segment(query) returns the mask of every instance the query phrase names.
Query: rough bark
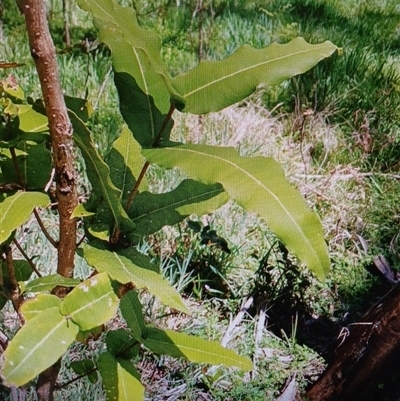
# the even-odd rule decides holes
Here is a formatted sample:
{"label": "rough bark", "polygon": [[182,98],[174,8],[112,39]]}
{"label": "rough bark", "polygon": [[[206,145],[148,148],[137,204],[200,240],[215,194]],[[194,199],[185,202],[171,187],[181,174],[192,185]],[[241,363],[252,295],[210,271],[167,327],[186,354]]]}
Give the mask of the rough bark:
{"label": "rough bark", "polygon": [[387,371],[391,372],[393,359],[399,356],[400,348],[400,285],[397,285],[384,297],[372,307],[367,312],[360,321],[349,326],[345,332],[346,338],[337,348],[335,357],[324,373],[314,385],[307,392],[307,399],[314,401],[329,401],[338,400],[343,401],[352,400],[371,400],[378,399],[376,392]]}
{"label": "rough bark", "polygon": [[72,135],[72,128],[67,111],[60,82],[54,44],[50,35],[46,15],[45,1],[41,0],[22,0],[20,6],[25,16],[31,53],[35,63],[41,85],[46,112],[49,122],[49,128],[52,146],[53,159],[55,171],[56,192],[60,222],[58,249],[58,273],[66,277],[72,277],[73,271],[76,242],[76,223],[74,219],[70,219],[71,214],[78,203],[75,180],[74,159],[74,151]]}
{"label": "rough bark", "polygon": [[[49,123],[49,128],[55,172],[56,189],[59,217],[59,240],[57,245],[58,255],[58,262],[57,269],[58,273],[66,277],[73,277],[74,259],[76,244],[76,219],[70,219],[72,212],[78,203],[76,184],[76,176],[74,166],[74,151],[72,135],[72,126],[69,119],[62,91],[56,58],[55,47],[49,31],[44,0],[17,0],[21,12],[25,15],[26,27],[28,34],[31,54],[36,66],[41,86],[45,108]],[[54,389],[61,362],[57,362],[40,375],[37,386],[37,391],[40,401],[52,401],[54,397]],[[60,297],[66,296],[65,289],[61,287],[54,291]]]}

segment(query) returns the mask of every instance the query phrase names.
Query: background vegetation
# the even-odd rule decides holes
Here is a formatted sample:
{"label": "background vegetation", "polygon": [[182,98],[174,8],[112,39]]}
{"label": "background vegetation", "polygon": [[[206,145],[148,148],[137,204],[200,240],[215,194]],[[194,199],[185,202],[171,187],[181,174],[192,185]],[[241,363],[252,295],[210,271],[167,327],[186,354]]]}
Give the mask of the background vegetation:
{"label": "background vegetation", "polygon": [[[195,65],[199,58],[219,59],[230,54],[240,45],[247,43],[259,48],[274,42],[284,43],[299,35],[314,44],[328,39],[343,48],[343,55],[326,60],[308,73],[273,88],[261,88],[248,100],[223,111],[202,117],[177,115],[173,136],[182,141],[234,146],[245,156],[271,155],[284,165],[287,175],[321,216],[332,259],[332,271],[324,284],[319,283],[280,246],[263,222],[232,203],[207,216],[192,216],[185,224],[163,230],[140,244],[140,251],[150,253],[170,281],[192,301],[193,316],[169,317],[159,305],[159,316],[148,315],[159,324],[215,340],[232,341],[242,354],[254,355],[256,369],[251,377],[242,377],[236,372],[208,369],[162,357],[146,356],[139,367],[146,383],[148,400],[263,400],[276,398],[288,377],[294,373],[301,388],[318,378],[325,364],[320,354],[328,361],[333,346],[341,341],[341,328],[354,322],[390,285],[375,274],[374,257],[384,254],[394,271],[399,268],[399,210],[397,195],[399,191],[400,37],[400,8],[396,0],[378,1],[283,0],[259,1],[151,1],[124,2],[136,8],[142,25],[156,30],[163,40],[163,56],[175,74]],[[89,17],[69,2],[67,10],[71,47],[66,47],[62,1],[50,0],[48,4],[52,33],[59,53],[58,58],[62,73],[62,85],[67,95],[87,96],[95,108],[90,123],[99,150],[106,156],[123,123],[114,103],[118,102],[106,49],[95,41],[96,35]],[[3,0],[0,58],[26,64],[12,71],[20,85],[33,98],[40,98],[40,90],[25,36],[24,22],[13,0]],[[86,377],[58,391],[57,398],[101,400],[101,387],[90,387]],[[168,191],[184,177],[179,173],[152,168],[147,175],[151,189],[156,192]],[[39,234],[24,245],[33,254],[47,255],[41,270],[46,271],[54,258],[51,249],[47,248],[37,226],[32,221],[24,229]],[[16,318],[6,305],[0,316],[2,326],[8,335],[16,331]],[[248,306],[242,319],[230,333],[228,327],[243,306]],[[67,357],[70,361],[86,352],[83,346],[73,350]],[[64,369],[61,382],[66,383],[75,377],[71,369]],[[143,300],[150,309],[156,301],[143,293]],[[55,218],[50,214],[43,218],[51,230]],[[1,79],[10,72],[3,69]]]}

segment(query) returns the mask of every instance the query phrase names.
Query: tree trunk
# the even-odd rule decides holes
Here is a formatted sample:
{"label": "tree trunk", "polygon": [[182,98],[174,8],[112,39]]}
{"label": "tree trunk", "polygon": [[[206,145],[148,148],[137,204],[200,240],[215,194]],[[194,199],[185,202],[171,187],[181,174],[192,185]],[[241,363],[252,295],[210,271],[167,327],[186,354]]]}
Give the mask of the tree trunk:
{"label": "tree trunk", "polygon": [[331,401],[336,400],[345,401],[382,399],[382,382],[398,368],[393,362],[398,365],[398,359],[400,352],[400,285],[397,285],[368,311],[359,322],[349,325],[343,333],[346,337],[343,343],[337,347],[334,359],[319,379],[307,392],[308,399],[312,401]]}
{"label": "tree trunk", "polygon": [[[29,41],[31,54],[36,66],[41,86],[49,127],[55,172],[56,189],[59,217],[59,240],[57,245],[58,257],[57,272],[65,277],[72,277],[74,269],[74,260],[76,245],[76,221],[70,217],[78,202],[75,178],[74,159],[74,145],[72,137],[72,129],[64,99],[59,76],[55,47],[50,34],[46,14],[46,8],[44,0],[17,0],[18,5],[25,18]],[[54,389],[61,362],[57,362],[40,375],[37,386],[37,391],[40,401],[52,401],[54,397]],[[52,292],[63,298],[66,294],[66,287],[61,287]]]}
{"label": "tree trunk", "polygon": [[72,277],[76,244],[76,219],[69,219],[78,202],[75,179],[74,158],[74,145],[72,137],[72,129],[64,99],[59,76],[55,48],[48,27],[45,4],[44,0],[22,0],[20,7],[25,15],[31,53],[35,63],[41,85],[46,112],[49,122],[49,128],[53,153],[53,161],[55,170],[56,192],[60,222],[58,249],[58,261],[57,272],[65,277]]}

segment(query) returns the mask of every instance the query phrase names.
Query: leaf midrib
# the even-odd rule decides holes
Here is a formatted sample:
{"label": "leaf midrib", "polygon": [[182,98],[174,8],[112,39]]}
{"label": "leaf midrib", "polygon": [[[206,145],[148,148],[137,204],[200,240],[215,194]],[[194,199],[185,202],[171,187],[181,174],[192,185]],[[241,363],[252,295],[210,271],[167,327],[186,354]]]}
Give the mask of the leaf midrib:
{"label": "leaf midrib", "polygon": [[260,181],[255,177],[249,173],[244,169],[233,162],[222,157],[203,152],[196,150],[185,148],[180,148],[176,147],[174,148],[168,149],[169,151],[186,152],[190,152],[199,155],[212,158],[221,162],[226,163],[232,166],[243,174],[245,174],[251,180],[258,184],[269,194],[270,194],[294,224],[297,229],[301,234],[309,248],[316,258],[318,259],[318,255],[312,246],[308,238],[303,233],[301,228],[280,200],[278,196],[277,196],[272,192]]}
{"label": "leaf midrib", "polygon": [[186,98],[192,96],[192,95],[205,89],[206,88],[228,79],[240,74],[270,63],[274,62],[305,53],[312,51],[315,51],[315,48],[311,49],[308,49],[300,51],[279,57],[272,59],[274,60],[269,60],[244,68],[239,71],[234,72],[212,81],[206,84],[196,88],[190,92],[182,95]]}

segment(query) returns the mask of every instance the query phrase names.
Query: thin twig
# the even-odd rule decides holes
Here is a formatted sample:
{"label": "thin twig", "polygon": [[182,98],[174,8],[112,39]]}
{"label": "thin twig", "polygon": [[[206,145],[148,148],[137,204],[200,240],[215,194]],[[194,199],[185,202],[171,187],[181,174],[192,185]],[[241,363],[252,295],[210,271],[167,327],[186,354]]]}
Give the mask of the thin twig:
{"label": "thin twig", "polygon": [[42,277],[41,273],[38,271],[32,259],[28,256],[19,243],[16,239],[17,238],[13,238],[13,241],[16,246],[20,252],[26,260],[31,268],[36,274],[38,277]]}
{"label": "thin twig", "polygon": [[42,221],[38,212],[36,208],[35,209],[34,207],[33,212],[40,227],[43,233],[50,243],[57,249],[58,247],[58,242],[55,241],[50,235],[47,230],[44,226],[43,221]]}
{"label": "thin twig", "polygon": [[267,306],[267,302],[263,302],[260,308],[258,321],[257,322],[255,340],[255,349],[253,357],[253,365],[252,378],[255,379],[257,372],[256,365],[257,367],[257,361],[260,355],[262,354],[259,345],[263,336],[263,331],[266,323],[267,317],[266,312]]}
{"label": "thin twig", "polygon": [[[141,171],[133,189],[132,190],[128,199],[125,206],[125,210],[128,211],[137,193],[145,175],[150,164],[148,161],[146,161]],[[170,120],[175,109],[175,105],[171,104],[169,111],[157,136],[154,141],[153,147],[158,147],[162,137],[163,133],[167,126]]]}
{"label": "thin twig", "polygon": [[19,183],[22,187],[26,188],[26,184],[23,178],[22,173],[20,167],[18,163],[17,155],[16,154],[15,149],[13,146],[9,146],[11,147],[9,148],[11,156],[15,171],[17,175],[19,182]]}
{"label": "thin twig", "polygon": [[10,246],[6,246],[4,251],[11,285],[11,296],[10,298],[15,309],[20,319],[22,324],[24,324],[24,319],[20,312],[20,306],[23,300],[21,295],[20,290],[17,279],[15,273],[15,267],[14,267],[12,251]]}

